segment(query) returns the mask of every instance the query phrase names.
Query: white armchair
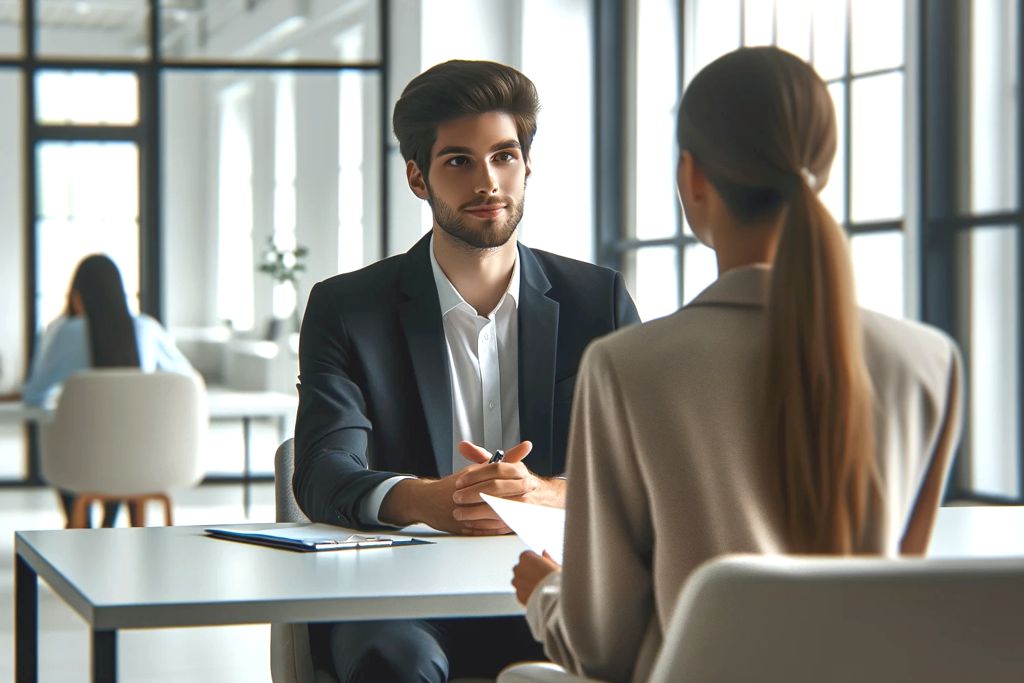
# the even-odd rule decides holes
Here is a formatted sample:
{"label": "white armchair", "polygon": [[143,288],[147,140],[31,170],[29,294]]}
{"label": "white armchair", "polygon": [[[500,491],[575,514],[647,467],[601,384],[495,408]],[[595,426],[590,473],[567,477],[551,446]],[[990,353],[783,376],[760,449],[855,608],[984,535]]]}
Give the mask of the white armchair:
{"label": "white armchair", "polygon": [[[962,560],[811,558],[768,556],[729,556],[706,563],[691,576],[681,593],[649,682],[672,683],[731,681],[844,682],[882,681],[929,682],[978,680],[992,682],[1019,681],[1024,671],[1021,612],[1024,607],[1024,558]],[[505,669],[497,683],[578,683],[587,680],[572,676],[551,665],[521,664]]]}

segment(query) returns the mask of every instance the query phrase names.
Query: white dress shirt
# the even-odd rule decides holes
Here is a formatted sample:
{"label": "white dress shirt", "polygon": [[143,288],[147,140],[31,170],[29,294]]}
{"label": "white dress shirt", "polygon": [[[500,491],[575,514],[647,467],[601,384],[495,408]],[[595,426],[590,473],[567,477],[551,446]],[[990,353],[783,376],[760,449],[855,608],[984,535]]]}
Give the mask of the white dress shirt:
{"label": "white dress shirt", "polygon": [[[460,470],[470,464],[458,451],[457,444],[464,439],[491,451],[512,447],[520,441],[518,374],[518,320],[517,311],[520,288],[520,273],[517,253],[507,290],[495,308],[485,316],[480,314],[463,298],[445,275],[437,261],[431,242],[430,258],[442,316],[451,385],[453,450],[451,456],[451,470],[439,473],[442,477]],[[379,511],[384,498],[393,486],[410,476],[395,476],[381,483],[365,497],[361,507],[364,522],[379,524]]]}

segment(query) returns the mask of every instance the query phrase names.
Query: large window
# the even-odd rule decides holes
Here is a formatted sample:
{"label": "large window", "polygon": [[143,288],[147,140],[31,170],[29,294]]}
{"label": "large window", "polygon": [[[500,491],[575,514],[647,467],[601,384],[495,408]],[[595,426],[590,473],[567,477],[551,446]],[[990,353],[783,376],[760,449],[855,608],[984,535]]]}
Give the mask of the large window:
{"label": "large window", "polygon": [[630,72],[636,108],[631,121],[633,193],[622,254],[623,265],[644,320],[667,314],[694,297],[718,276],[713,254],[696,240],[677,207],[674,183],[677,154],[674,143],[676,102],[683,87],[700,69],[723,54],[741,46],[776,45],[810,61],[827,83],[835,104],[840,144],[829,182],[822,194],[823,201],[850,234],[859,298],[863,306],[901,317],[905,311],[904,198],[907,188],[905,154],[907,143],[904,103],[907,97],[904,3],[890,0],[687,0],[647,0],[636,3],[635,61]]}
{"label": "large window", "polygon": [[626,102],[635,97],[635,111],[627,118],[625,228],[605,249],[623,267],[644,319],[669,314],[718,277],[712,252],[698,243],[675,206],[674,190],[663,181],[675,176],[674,112],[664,93],[678,94],[699,69],[722,54],[743,45],[774,44],[811,62],[830,88],[839,127],[839,149],[822,200],[849,234],[860,304],[896,316],[919,317],[953,335],[964,353],[966,377],[963,439],[949,495],[1003,501],[1024,500],[1024,441],[1021,437],[1024,319],[1020,312],[1024,255],[1021,87],[1021,0],[906,0],[636,0],[627,23]]}

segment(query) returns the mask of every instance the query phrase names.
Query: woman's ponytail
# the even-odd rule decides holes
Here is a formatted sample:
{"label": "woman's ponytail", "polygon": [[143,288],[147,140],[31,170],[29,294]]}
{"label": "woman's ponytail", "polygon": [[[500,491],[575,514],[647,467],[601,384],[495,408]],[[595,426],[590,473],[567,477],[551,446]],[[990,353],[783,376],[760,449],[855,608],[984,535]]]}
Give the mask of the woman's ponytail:
{"label": "woman's ponytail", "polygon": [[857,549],[870,496],[876,493],[872,389],[862,350],[861,329],[846,238],[811,186],[815,179],[805,169],[794,177],[774,264],[769,306],[769,357],[765,398],[767,443],[780,469],[788,537],[798,552],[849,553]]}

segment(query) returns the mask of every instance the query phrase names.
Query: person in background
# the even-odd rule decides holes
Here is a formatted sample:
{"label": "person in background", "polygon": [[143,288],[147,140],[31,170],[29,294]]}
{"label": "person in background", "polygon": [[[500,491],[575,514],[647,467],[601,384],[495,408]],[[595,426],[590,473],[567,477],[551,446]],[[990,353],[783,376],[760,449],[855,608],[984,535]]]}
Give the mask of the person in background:
{"label": "person in background", "polygon": [[683,97],[678,116],[678,189],[687,219],[700,240],[716,251],[720,278],[674,315],[598,339],[586,352],[580,370],[569,442],[564,567],[534,553],[523,553],[512,579],[532,630],[551,659],[575,673],[610,681],[647,681],[681,587],[698,564],[724,553],[919,554],[925,551],[961,428],[961,359],[954,343],[938,330],[857,308],[847,238],[817,196],[827,180],[836,147],[835,113],[826,86],[808,64],[776,48],[744,48],[720,58],[697,75]]}
{"label": "person in background", "polygon": [[[189,374],[193,368],[158,321],[146,315],[133,316],[128,307],[122,278],[114,262],[107,255],[95,254],[84,258],[76,268],[69,291],[66,312],[48,326],[39,343],[26,381],[21,392],[22,402],[32,406],[43,406],[51,403],[68,377],[85,369],[137,367],[146,372],[165,371]],[[103,527],[113,526],[120,503],[104,504]],[[70,520],[74,496],[62,490],[60,496],[66,519]]]}

